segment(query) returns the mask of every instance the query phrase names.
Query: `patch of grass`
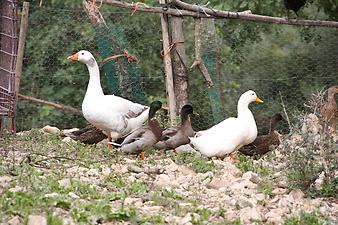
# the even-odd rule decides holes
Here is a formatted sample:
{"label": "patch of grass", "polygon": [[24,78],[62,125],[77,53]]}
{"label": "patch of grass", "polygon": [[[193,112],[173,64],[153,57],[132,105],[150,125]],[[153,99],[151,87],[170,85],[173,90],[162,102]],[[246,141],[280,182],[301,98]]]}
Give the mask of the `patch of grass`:
{"label": "patch of grass", "polygon": [[261,164],[255,164],[253,160],[248,156],[246,156],[242,154],[240,154],[238,158],[239,162],[235,164],[236,166],[240,171],[244,173],[250,171],[257,173],[265,177],[267,177],[271,176],[272,173],[270,168]]}
{"label": "patch of grass", "polygon": [[126,184],[125,180],[124,180],[122,175],[120,174],[111,173],[109,176],[107,176],[101,181],[100,186],[103,187],[107,188],[109,190],[117,190],[126,186]]}
{"label": "patch of grass", "polygon": [[161,215],[157,214],[158,215],[145,216],[141,218],[138,222],[138,224],[148,225],[149,223],[149,225],[154,224],[166,224],[165,220],[164,219]]}
{"label": "patch of grass", "polygon": [[171,159],[176,162],[175,163],[179,164],[183,164],[186,165],[197,173],[205,173],[209,171],[214,171],[217,167],[213,162],[208,160],[208,159],[200,157],[195,157],[197,156],[193,153],[185,152],[186,153],[182,153],[177,156],[171,156]]}
{"label": "patch of grass", "polygon": [[63,222],[61,218],[57,216],[53,215],[53,213],[52,212],[48,212],[47,215],[47,224],[50,225],[63,225]]}
{"label": "patch of grass", "polygon": [[244,155],[240,154],[238,157],[239,162],[235,164],[238,169],[242,172],[244,173],[250,171],[254,171],[255,169],[254,165],[253,160],[248,157]]}
{"label": "patch of grass", "polygon": [[319,190],[308,191],[310,192],[308,193],[310,197],[317,197],[315,196],[324,197],[333,197],[337,198],[338,194],[338,177],[337,177],[330,182],[323,182],[321,185]]}
{"label": "patch of grass", "polygon": [[271,180],[267,179],[265,179],[265,180],[259,183],[258,186],[258,190],[264,194],[267,195],[271,196],[273,189],[273,184]]}
{"label": "patch of grass", "polygon": [[148,184],[142,181],[140,182],[136,180],[134,180],[129,184],[129,188],[130,194],[142,194],[148,191],[149,189],[148,185],[146,185]]}
{"label": "patch of grass", "polygon": [[283,225],[316,225],[329,224],[329,221],[323,216],[316,212],[307,213],[305,212],[301,212],[299,215],[293,216],[289,218],[284,221]]}
{"label": "patch of grass", "polygon": [[209,219],[212,214],[212,213],[209,209],[205,208],[199,208],[197,209],[196,209],[195,213],[199,214],[201,216],[198,219],[193,216],[195,214],[192,214],[192,223],[195,224],[204,224],[204,221],[209,221]]}

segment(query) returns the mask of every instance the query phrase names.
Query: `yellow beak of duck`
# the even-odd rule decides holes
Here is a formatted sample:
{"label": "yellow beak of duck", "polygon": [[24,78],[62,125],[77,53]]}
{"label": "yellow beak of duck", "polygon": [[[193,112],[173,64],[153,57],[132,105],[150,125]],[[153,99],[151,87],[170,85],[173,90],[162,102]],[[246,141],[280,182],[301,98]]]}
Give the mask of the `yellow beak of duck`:
{"label": "yellow beak of duck", "polygon": [[258,97],[257,96],[255,101],[259,103],[263,103],[263,100],[262,100]]}

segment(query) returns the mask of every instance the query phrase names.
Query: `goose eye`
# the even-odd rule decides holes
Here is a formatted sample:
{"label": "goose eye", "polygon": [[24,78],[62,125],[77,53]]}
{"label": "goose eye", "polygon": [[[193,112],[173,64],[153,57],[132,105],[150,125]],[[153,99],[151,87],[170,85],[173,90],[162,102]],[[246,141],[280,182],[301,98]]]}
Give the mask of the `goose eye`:
{"label": "goose eye", "polygon": [[254,93],[251,94],[254,95]]}
{"label": "goose eye", "polygon": [[82,55],[84,55],[83,51],[81,54]]}

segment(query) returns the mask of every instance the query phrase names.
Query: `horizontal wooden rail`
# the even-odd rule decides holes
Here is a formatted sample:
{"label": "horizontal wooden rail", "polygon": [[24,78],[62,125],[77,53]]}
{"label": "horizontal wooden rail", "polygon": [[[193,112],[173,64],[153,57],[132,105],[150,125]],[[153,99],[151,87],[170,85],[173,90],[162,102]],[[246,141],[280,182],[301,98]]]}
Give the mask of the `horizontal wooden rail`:
{"label": "horizontal wooden rail", "polygon": [[[249,21],[269,23],[302,26],[332,27],[338,27],[338,22],[334,21],[309,20],[295,19],[267,16],[253,14],[247,11],[243,12],[236,12],[226,11],[209,8],[202,6],[189,4],[178,0],[172,0],[171,2],[178,7],[177,9],[173,8],[159,7],[154,7],[141,3],[137,4],[137,10],[139,11],[168,14],[176,16],[188,16],[200,18],[201,17],[225,19],[236,19]],[[101,0],[97,2],[100,2],[118,7],[130,9],[135,9],[136,2],[132,4],[126,2],[114,0]]]}

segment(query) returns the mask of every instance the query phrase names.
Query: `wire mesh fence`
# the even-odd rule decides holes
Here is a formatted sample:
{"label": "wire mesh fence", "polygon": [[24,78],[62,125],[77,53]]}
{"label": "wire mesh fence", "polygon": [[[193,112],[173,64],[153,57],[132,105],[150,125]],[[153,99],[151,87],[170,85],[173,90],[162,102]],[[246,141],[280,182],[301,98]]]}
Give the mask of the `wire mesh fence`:
{"label": "wire mesh fence", "polygon": [[[250,106],[255,116],[260,131],[265,132],[268,128],[269,118],[275,113],[288,113],[292,122],[300,112],[306,110],[304,104],[314,92],[337,84],[338,48],[338,30],[330,28],[312,28],[265,24],[241,21],[203,19],[202,54],[206,66],[215,84],[214,88],[208,89],[198,69],[188,70],[194,59],[194,19],[184,17],[185,46],[188,59],[187,71],[189,79],[189,99],[198,115],[192,118],[194,129],[198,130],[207,128],[227,117],[236,115],[236,107],[239,96],[248,89],[254,90],[266,102],[262,104],[254,104]],[[105,22],[103,26],[95,26],[82,8],[65,9],[58,7],[42,6],[44,7],[31,7],[30,12],[24,65],[20,93],[80,108],[89,77],[85,65],[69,62],[66,57],[82,49],[90,50],[101,66],[101,81],[106,94],[116,94],[147,105],[154,99],[166,101],[162,55],[162,34],[159,14],[137,12],[131,17],[130,11],[103,5],[100,9]],[[20,101],[18,105],[18,115],[17,122],[19,131],[49,124],[64,128],[85,126],[84,118],[55,110],[49,106]],[[129,62],[124,57],[105,64],[100,64],[106,57],[123,53],[125,49],[141,61],[138,65],[137,61]],[[286,123],[280,125],[287,131]]]}

